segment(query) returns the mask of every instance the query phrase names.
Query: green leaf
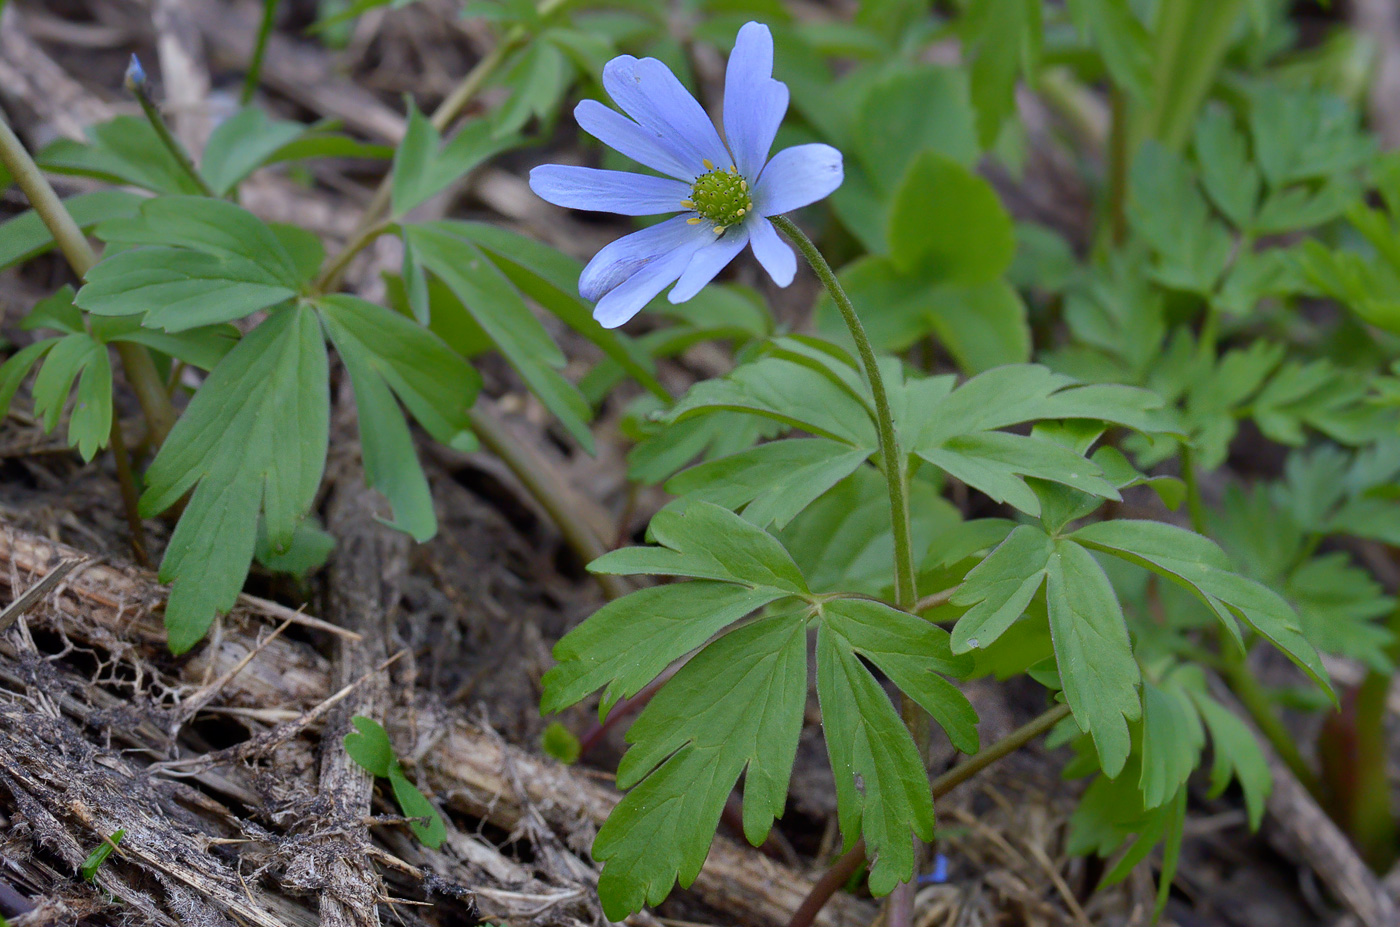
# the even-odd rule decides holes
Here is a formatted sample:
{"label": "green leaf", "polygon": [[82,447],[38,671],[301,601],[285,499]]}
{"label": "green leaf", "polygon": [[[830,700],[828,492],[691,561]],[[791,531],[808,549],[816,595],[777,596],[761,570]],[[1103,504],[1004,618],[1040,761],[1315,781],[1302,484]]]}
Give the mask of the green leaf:
{"label": "green leaf", "polygon": [[144,328],[134,316],[90,317],[89,322],[93,337],[104,343],[129,342],[140,344],[202,370],[212,370],[239,340],[240,332],[235,326],[226,324],[200,327],[172,334]]}
{"label": "green leaf", "polygon": [[298,123],[279,120],[270,120],[260,108],[246,107],[219,125],[209,137],[200,164],[200,171],[215,194],[222,196],[228,193],[256,169],[266,163],[277,153],[306,132],[306,127]]}
{"label": "green leaf", "polygon": [[1175,797],[1200,762],[1200,756],[1205,744],[1205,731],[1188,687],[1177,684],[1176,676],[1194,668],[1187,668],[1165,680],[1160,687],[1149,682],[1143,682],[1142,699],[1142,766],[1140,782],[1145,808],[1156,808]]}
{"label": "green leaf", "polygon": [[406,818],[427,818],[427,823],[409,821],[410,828],[419,841],[431,849],[438,849],[447,837],[445,823],[436,808],[416,786],[407,779],[397,760],[390,766],[388,777],[397,802]]}
{"label": "green leaf", "polygon": [[1128,213],[1133,229],[1149,243],[1157,255],[1152,277],[1166,286],[1204,295],[1210,294],[1227,267],[1233,250],[1233,241],[1227,229],[1210,215],[1209,208],[1183,160],[1159,143],[1149,140],[1142,147],[1134,160],[1130,176]]}
{"label": "green leaf", "polygon": [[390,771],[397,763],[387,732],[378,722],[370,718],[356,715],[350,720],[356,731],[345,735],[343,739],[343,745],[350,758],[374,776],[387,779]]}
{"label": "green leaf", "polygon": [[323,473],[328,438],[329,396],[326,352],[315,310],[293,307],[275,312],[238,343],[211,373],[184,412],[147,472],[147,489],[141,500],[141,513],[148,518],[172,505],[191,488],[195,490],[172,536],[160,569],[160,580],[173,584],[165,615],[171,650],[178,654],[196,644],[217,614],[227,612],[235,602],[254,554],[259,509],[264,513],[269,544],[274,551],[286,550],[312,504]]}
{"label": "green leaf", "polygon": [[317,301],[324,326],[345,363],[355,391],[360,434],[367,481],[390,500],[398,525],[422,543],[436,534],[437,525],[431,496],[406,424],[394,399],[395,395],[435,439],[462,450],[473,445],[468,411],[481,387],[480,374],[435,335],[405,317],[370,302],[348,295],[331,295]]}
{"label": "green leaf", "polygon": [[1276,188],[1295,182],[1326,178],[1352,171],[1367,163],[1375,155],[1376,139],[1361,130],[1359,111],[1323,91],[1286,88],[1275,84],[1263,83],[1251,94],[1249,118],[1256,159],[1269,185]]}
{"label": "green leaf", "polygon": [[581,753],[581,743],[576,735],[560,722],[555,721],[547,725],[541,736],[541,747],[547,755],[566,765],[571,765],[577,762]]}
{"label": "green leaf", "polygon": [[785,358],[767,357],[740,366],[724,378],[699,382],[673,407],[669,415],[671,421],[681,422],[694,415],[719,410],[743,412],[763,417],[853,447],[874,450],[878,444],[872,419],[864,403],[843,383],[834,381],[832,376]]}
{"label": "green leaf", "polygon": [[713,635],[757,609],[789,594],[781,590],[752,588],[714,581],[696,581],[645,588],[608,603],[563,637],[552,650],[557,664],[544,674],[541,709],[546,715],[563,709],[605,686],[599,716],[603,716],[620,700],[636,694],[673,662],[708,641]]}
{"label": "green leaf", "polygon": [[652,519],[648,534],[661,546],[632,547],[613,551],[593,561],[589,566],[591,572],[618,574],[656,574],[718,580],[745,585],[756,590],[770,590],[792,594],[808,592],[806,581],[788,553],[776,538],[726,509],[708,502],[696,501],[679,508],[675,504],[664,509]]}
{"label": "green leaf", "polygon": [[255,546],[255,557],[260,564],[272,571],[302,577],[326,563],[335,546],[335,538],[316,524],[315,516],[310,516],[297,525],[290,545],[283,551],[277,551],[269,544],[265,525],[260,523]]}
{"label": "green leaf", "polygon": [[542,325],[528,309],[516,288],[474,244],[457,234],[456,223],[442,222],[405,227],[404,234],[425,266],[450,288],[474,321],[484,330],[514,369],[585,450],[592,454],[594,443],[587,421],[591,413],[587,403],[576,387],[557,372],[565,366],[565,359]]}
{"label": "green leaf", "polygon": [[49,350],[33,386],[34,408],[46,432],[52,432],[57,427],[75,380],[78,384],[76,400],[69,422],[68,442],[78,448],[85,461],[89,461],[109,442],[112,419],[112,373],[106,347],[84,332],[63,337]]}
{"label": "green leaf", "polygon": [[1006,502],[1033,516],[1041,514],[1041,501],[1025,480],[1030,477],[1068,486],[1101,498],[1117,500],[1121,498],[1117,489],[1100,475],[1098,466],[1080,454],[1057,443],[1035,436],[1024,436],[1000,432],[981,432],[947,439],[937,448],[917,448],[918,456],[999,502]]}
{"label": "green leaf", "polygon": [[244,209],[225,201],[201,197],[159,197],[142,204],[139,216],[106,222],[97,230],[106,241],[143,246],[110,254],[87,274],[87,284],[77,292],[76,305],[96,315],[118,316],[143,314],[143,325],[175,333],[199,326],[231,321],[295,297],[303,280],[295,259],[270,228]]}
{"label": "green leaf", "polygon": [[124,837],[126,833],[125,829],[118,829],[96,847],[86,858],[80,867],[80,873],[83,879],[90,882],[94,880],[100,867],[104,864]]}
{"label": "green leaf", "polygon": [[618,787],[631,788],[600,830],[592,854],[604,864],[598,887],[606,915],[614,921],[664,899],[675,881],[688,888],[701,870],[726,800],[742,772],[745,780],[743,810],[745,837],[755,845],[760,844],[783,809],[806,704],[807,656],[805,624],[797,614],[778,614],[726,634],[692,659],[660,690],[626,734],[630,747],[618,767]]}
{"label": "green leaf", "polygon": [[1160,522],[1137,520],[1116,520],[1091,524],[1074,532],[1070,537],[1092,548],[1126,559],[1186,587],[1205,603],[1242,647],[1235,618],[1243,619],[1252,629],[1272,642],[1329,695],[1333,693],[1317,652],[1302,634],[1296,613],[1283,598],[1262,584],[1231,572],[1228,557],[1212,541],[1180,527]]}
{"label": "green leaf", "polygon": [[964,677],[973,669],[973,659],[953,655],[948,633],[933,623],[878,602],[857,599],[837,598],[823,603],[821,621],[851,649],[878,668],[906,694],[926,710],[945,731],[957,750],[970,754],[978,750],[977,715],[965,696],[940,674]]}
{"label": "green leaf", "polygon": [[1146,99],[1151,85],[1152,61],[1151,42],[1145,27],[1135,14],[1131,0],[1069,0],[1067,6],[1076,28],[1091,42],[1102,58],[1105,67],[1115,84],[1136,99]]}
{"label": "green leaf", "polygon": [[[902,352],[930,334],[951,353],[965,372],[973,374],[1001,365],[1028,361],[1030,354],[1030,333],[1024,304],[1016,290],[1002,280],[971,286],[933,283],[919,274],[904,274],[889,258],[871,255],[859,259],[843,268],[838,277],[855,305],[881,307],[864,320],[867,334],[878,351]],[[825,294],[818,303],[817,327],[841,344],[854,347],[847,330],[830,296]]]}
{"label": "green leaf", "polygon": [[714,503],[743,513],[745,519],[761,528],[771,525],[780,529],[825,492],[860,466],[870,454],[866,448],[853,449],[843,444],[822,438],[775,441],[693,467],[671,478],[666,484],[666,490],[675,495]]}
{"label": "green leaf", "polygon": [[886,199],[915,158],[925,151],[937,152],[958,165],[971,165],[979,153],[974,111],[970,103],[967,78],[960,70],[927,65],[913,68],[903,66],[870,88],[856,111],[852,140],[858,162]]}
{"label": "green leaf", "polygon": [[1122,769],[1131,747],[1127,722],[1141,717],[1141,705],[1137,690],[1141,675],[1133,655],[1121,607],[1106,574],[1088,551],[1071,540],[1058,539],[1046,568],[1046,594],[1051,632],[1064,695],[1079,726],[1093,737],[1105,775],[1116,776]]}
{"label": "green leaf", "polygon": [[491,123],[483,119],[467,121],[446,146],[441,146],[440,133],[410,100],[406,134],[396,153],[391,174],[391,197],[394,217],[403,216],[494,155],[519,143],[519,138],[511,134],[499,137],[493,135]]}
{"label": "green leaf", "polygon": [[534,117],[547,120],[556,110],[560,99],[567,89],[570,77],[569,61],[561,51],[550,42],[537,40],[528,44],[504,70],[498,82],[512,91],[510,97],[493,113],[494,137],[503,138],[519,131]]}
{"label": "green leaf", "polygon": [[61,173],[89,176],[117,184],[129,184],[160,194],[181,194],[198,195],[203,191],[165,145],[145,117],[119,116],[112,120],[89,127],[87,144],[65,139],[56,140],[41,151],[36,160],[45,169]]}
{"label": "green leaf", "polygon": [[891,260],[905,273],[919,272],[924,279],[950,284],[973,285],[991,282],[1007,272],[1016,251],[1013,223],[990,184],[967,167],[936,151],[923,152],[910,164],[897,191],[889,219],[888,236]]}
{"label": "green leaf", "polygon": [[48,338],[37,341],[15,353],[0,366],[0,418],[7,414],[15,394],[25,378],[36,363],[52,350],[63,339],[57,338]]}
{"label": "green leaf", "polygon": [[1239,229],[1250,229],[1262,184],[1258,169],[1251,163],[1244,134],[1236,127],[1228,109],[1213,104],[1205,109],[1198,121],[1194,141],[1194,148],[1203,186],[1217,208]]}
{"label": "green leaf", "polygon": [[[0,224],[0,270],[31,259],[51,249],[55,245],[48,229],[36,212],[29,210]],[[65,207],[77,225],[85,230],[110,219],[128,217],[135,213],[143,198],[127,192],[112,189],[74,195],[63,201]]]}
{"label": "green leaf", "polygon": [[868,858],[873,861],[868,884],[873,894],[882,895],[913,876],[913,837],[928,841],[934,835],[934,810],[926,771],[913,741],[888,696],[857,657],[849,641],[825,623],[819,629],[817,647],[817,686],[830,764],[835,777],[839,821],[846,851],[863,836]]}
{"label": "green leaf", "polygon": [[[592,307],[576,294],[582,266],[578,261],[536,240],[496,225],[462,222],[454,226],[458,234],[476,243],[519,290],[594,344],[649,392],[666,401],[671,399],[670,394],[657,378],[652,358],[637,341],[621,331],[601,328],[592,318]],[[714,293],[712,286],[704,293]]]}
{"label": "green leaf", "polygon": [[1232,778],[1238,781],[1243,792],[1251,829],[1259,829],[1273,782],[1267,759],[1253,732],[1246,723],[1232,712],[1202,692],[1190,692],[1191,696],[1210,735],[1214,757],[1211,773],[1210,797],[1214,798],[1223,793]]}
{"label": "green leaf", "polygon": [[985,559],[969,572],[951,599],[951,603],[958,606],[971,606],[958,621],[952,633],[951,645],[953,653],[964,653],[987,646],[997,640],[1025,611],[1044,583],[1055,544],[1044,532],[1032,526],[1022,525],[1014,529]]}
{"label": "green leaf", "polygon": [[964,54],[968,59],[972,99],[978,113],[978,129],[982,147],[989,148],[994,144],[1006,119],[1015,114],[1015,91],[1017,78],[1024,74],[1033,77],[1038,66],[1042,43],[1042,13],[1040,0],[974,0],[966,6],[960,26]]}

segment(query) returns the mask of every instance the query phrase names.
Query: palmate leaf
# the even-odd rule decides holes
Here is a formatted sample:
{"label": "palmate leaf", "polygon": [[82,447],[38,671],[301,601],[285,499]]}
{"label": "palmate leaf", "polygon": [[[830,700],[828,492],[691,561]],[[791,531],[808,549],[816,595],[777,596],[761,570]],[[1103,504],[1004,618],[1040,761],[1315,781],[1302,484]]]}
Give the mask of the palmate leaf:
{"label": "palmate leaf", "polygon": [[1117,520],[1094,523],[1074,532],[1070,537],[1086,546],[1131,561],[1188,588],[1215,614],[1225,629],[1243,646],[1237,620],[1241,620],[1281,650],[1321,688],[1332,695],[1326,672],[1313,645],[1303,636],[1295,610],[1280,596],[1262,584],[1231,571],[1228,556],[1209,539],[1170,524],[1139,520]]}
{"label": "palmate leaf", "polygon": [[1018,527],[968,574],[951,601],[955,606],[970,606],[954,628],[951,646],[954,653],[965,653],[992,645],[1023,613],[1044,586],[1048,619],[1061,686],[1079,727],[1093,736],[1105,773],[1116,776],[1130,753],[1128,722],[1141,716],[1137,691],[1140,675],[1119,601],[1108,579],[1089,553],[1072,540],[1050,537],[1039,528],[1025,525]]}
{"label": "palmate leaf", "polygon": [[494,137],[489,122],[483,119],[466,122],[445,147],[441,145],[440,133],[415,105],[410,104],[406,134],[396,152],[391,177],[391,202],[394,216],[403,216],[494,155],[515,145],[521,140],[516,136]]}
{"label": "palmate leaf", "polygon": [[783,528],[797,515],[828,490],[857,469],[869,457],[869,451],[822,438],[775,441],[692,467],[666,482],[666,490],[674,495],[712,502],[743,513],[746,519],[761,527]]}
{"label": "palmate leaf", "polygon": [[465,451],[475,447],[467,412],[480,389],[481,379],[476,370],[430,331],[385,308],[353,296],[333,294],[316,302],[325,328],[345,364],[355,391],[360,436],[367,481],[390,500],[398,525],[420,542],[431,538],[438,530],[430,492],[398,402],[402,403],[436,440]]}
{"label": "palmate leaf", "polygon": [[743,812],[745,836],[757,846],[783,811],[806,700],[807,656],[805,625],[800,615],[777,614],[726,634],[686,664],[650,703],[627,733],[629,748],[618,768],[618,787],[631,788],[600,830],[592,852],[603,865],[598,892],[609,918],[617,921],[646,904],[663,901],[676,880],[684,887],[692,883],[704,862],[726,800],[742,772],[745,778]]}
{"label": "palmate leaf", "polygon": [[181,653],[199,641],[217,613],[227,612],[237,600],[254,553],[259,511],[264,514],[268,540],[274,551],[286,548],[311,506],[323,472],[328,438],[329,400],[326,351],[317,314],[310,306],[278,309],[241,341],[213,371],[192,400],[146,473],[148,487],[141,500],[141,513],[149,518],[171,506],[191,488],[195,490],[176,528],[160,568],[160,581],[173,584],[164,615],[172,652]]}
{"label": "palmate leaf", "polygon": [[172,332],[234,320],[294,298],[308,274],[304,264],[277,233],[252,214],[227,201],[195,196],[165,196],[146,201],[137,216],[103,222],[97,234],[108,242],[139,246],[110,254],[87,273],[87,282],[74,299],[77,306],[99,316],[141,315],[145,326]]}
{"label": "palmate leaf", "polygon": [[[700,647],[699,652],[662,687],[628,734],[631,747],[619,768],[619,786],[632,789],[600,832],[593,853],[604,865],[599,888],[605,911],[614,920],[664,897],[675,881],[688,886],[705,860],[725,799],[743,773],[745,835],[757,845],[783,807],[807,691],[807,628],[818,624],[818,692],[838,791],[841,821],[848,845],[863,836],[874,863],[870,885],[881,893],[912,876],[912,836],[932,836],[933,810],[928,781],[916,749],[888,696],[864,661],[873,665],[942,723],[956,746],[969,752],[977,747],[976,715],[962,694],[942,676],[970,670],[971,661],[952,654],[947,633],[932,623],[875,601],[812,595],[792,559],[775,538],[725,508],[694,500],[658,514],[651,535],[665,546],[616,551],[595,562],[593,569],[699,577],[688,582],[645,588],[608,604],[560,640],[554,651],[559,663],[544,676],[543,711],[557,711],[604,687],[603,713],[623,696],[637,692],[675,660]],[[771,613],[733,630],[724,629],[771,602]]]}
{"label": "palmate leaf", "polygon": [[[0,224],[0,270],[28,260],[52,248],[54,244],[52,236],[39,215],[31,209]],[[106,220],[133,215],[142,201],[140,196],[125,191],[102,190],[89,193],[78,194],[64,200],[64,206],[77,224],[85,230]]]}

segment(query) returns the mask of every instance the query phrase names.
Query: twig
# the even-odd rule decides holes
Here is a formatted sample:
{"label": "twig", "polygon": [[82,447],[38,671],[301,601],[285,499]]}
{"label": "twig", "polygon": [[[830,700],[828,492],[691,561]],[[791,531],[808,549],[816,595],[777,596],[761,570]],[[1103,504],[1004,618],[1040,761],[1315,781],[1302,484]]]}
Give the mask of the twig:
{"label": "twig", "polygon": [[76,558],[62,561],[40,580],[19,596],[0,613],[0,632],[7,630],[17,619],[40,600],[75,568],[84,563],[88,562],[88,558]]}
{"label": "twig", "polygon": [[299,625],[330,633],[347,640],[357,642],[362,640],[362,635],[354,631],[304,613],[300,608],[294,609],[276,602],[245,593],[240,593],[238,602],[249,608],[256,614],[266,617],[284,620]]}

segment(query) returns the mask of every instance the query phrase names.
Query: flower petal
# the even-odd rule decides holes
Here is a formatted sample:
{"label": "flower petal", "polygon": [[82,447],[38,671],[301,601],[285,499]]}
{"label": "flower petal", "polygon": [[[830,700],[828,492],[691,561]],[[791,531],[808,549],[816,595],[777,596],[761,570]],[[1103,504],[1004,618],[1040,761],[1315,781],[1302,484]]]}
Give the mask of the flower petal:
{"label": "flower petal", "polygon": [[603,328],[616,328],[631,319],[666,287],[680,276],[695,252],[704,246],[700,241],[692,241],[688,246],[667,252],[643,267],[626,280],[606,293],[595,305],[593,317]]}
{"label": "flower petal", "polygon": [[693,171],[692,179],[705,172],[703,160],[708,159],[717,166],[726,167],[730,161],[728,153],[708,115],[665,64],[654,58],[639,59],[626,55],[613,58],[606,64],[603,74],[604,87],[617,104],[641,126],[649,130]]}
{"label": "flower petal", "polygon": [[[579,291],[582,297],[589,300],[598,300],[611,290],[672,251],[684,251],[687,257],[712,239],[712,234],[705,226],[689,224],[684,216],[678,216],[658,224],[627,235],[610,243],[600,250],[585,267],[580,276]],[[682,262],[671,279],[676,278],[684,267]]]}
{"label": "flower petal", "polygon": [[762,217],[757,217],[749,223],[750,243],[755,256],[778,286],[787,287],[795,277],[796,267],[796,257],[790,245],[782,240],[772,223]]}
{"label": "flower petal", "polygon": [[762,216],[779,215],[823,199],[840,186],[844,177],[841,152],[829,145],[815,143],[789,147],[777,153],[766,165],[754,190],[754,204]]}
{"label": "flower petal", "polygon": [[772,79],[773,43],[768,26],[752,21],[740,29],[727,66],[723,118],[726,140],[741,174],[749,178],[756,178],[762,170],[775,136],[789,103],[789,93],[785,83]]}
{"label": "flower petal", "polygon": [[691,186],[678,180],[626,172],[565,165],[549,164],[536,167],[530,171],[529,185],[534,192],[546,201],[563,207],[633,216],[641,216],[680,211],[685,208],[681,204],[690,194]]}
{"label": "flower petal", "polygon": [[641,164],[673,177],[691,182],[699,175],[688,166],[688,161],[675,153],[666,143],[663,135],[644,128],[632,120],[595,100],[583,100],[573,110],[576,120],[582,129],[605,144]]}
{"label": "flower petal", "polygon": [[729,230],[711,243],[699,249],[690,259],[677,283],[668,296],[669,301],[673,304],[685,302],[694,296],[740,253],[749,240],[747,227],[741,226]]}

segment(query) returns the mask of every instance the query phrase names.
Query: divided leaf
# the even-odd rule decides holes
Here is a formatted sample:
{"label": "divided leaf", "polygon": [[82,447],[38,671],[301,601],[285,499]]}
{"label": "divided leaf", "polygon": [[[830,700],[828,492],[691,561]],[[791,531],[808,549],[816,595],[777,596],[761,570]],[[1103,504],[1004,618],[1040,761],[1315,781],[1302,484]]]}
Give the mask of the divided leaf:
{"label": "divided leaf", "polygon": [[190,403],[146,473],[148,487],[141,500],[141,513],[148,518],[166,509],[192,488],[194,492],[173,534],[160,569],[160,581],[172,584],[165,617],[171,651],[181,653],[199,641],[217,613],[227,613],[238,597],[254,554],[259,511],[263,511],[269,543],[276,552],[291,544],[296,527],[310,509],[323,472],[328,438],[329,397],[326,350],[315,310],[297,306],[277,311],[240,341],[215,368]]}
{"label": "divided leaf", "polygon": [[323,297],[317,304],[325,328],[346,366],[355,391],[361,443],[367,480],[391,501],[398,524],[420,542],[433,537],[437,528],[431,495],[396,397],[437,441],[465,450],[474,447],[467,411],[480,389],[481,379],[475,369],[431,332],[403,316],[348,294]]}
{"label": "divided leaf", "polygon": [[140,246],[111,253],[88,272],[86,285],[79,290],[74,303],[97,316],[143,315],[142,325],[171,332],[238,319],[296,296],[306,274],[278,235],[254,215],[227,201],[202,197],[166,196],[144,202],[137,216],[106,221],[98,229],[99,236],[110,243]]}
{"label": "divided leaf", "polygon": [[598,891],[608,918],[618,921],[648,903],[660,903],[676,881],[688,888],[702,868],[726,801],[740,775],[744,775],[743,819],[746,838],[758,846],[783,810],[806,702],[807,656],[805,624],[798,615],[776,614],[724,635],[692,659],[654,697],[626,735],[631,746],[618,766],[618,787],[631,789],[609,816],[594,842],[593,856],[604,864]]}

